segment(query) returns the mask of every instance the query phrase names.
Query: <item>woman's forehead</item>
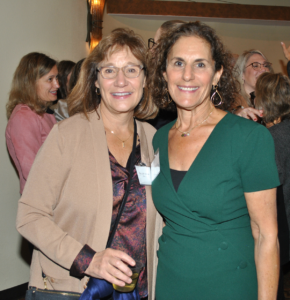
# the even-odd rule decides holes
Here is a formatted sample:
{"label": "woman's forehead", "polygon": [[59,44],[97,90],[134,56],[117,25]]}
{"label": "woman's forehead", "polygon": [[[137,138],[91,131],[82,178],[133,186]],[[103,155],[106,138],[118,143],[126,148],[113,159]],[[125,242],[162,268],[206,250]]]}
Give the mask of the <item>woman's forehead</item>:
{"label": "woman's forehead", "polygon": [[188,56],[189,55],[207,56],[207,57],[212,59],[211,49],[211,45],[204,39],[200,37],[196,36],[182,36],[173,45],[168,53],[167,58],[170,56],[179,54]]}
{"label": "woman's forehead", "polygon": [[108,50],[104,60],[101,61],[100,64],[106,64],[104,63],[114,62],[116,63],[121,59],[125,61],[128,60],[128,62],[136,63],[140,63],[140,62],[133,54],[128,46],[115,45]]}
{"label": "woman's forehead", "polygon": [[256,53],[253,54],[248,58],[247,63],[258,62],[262,62],[266,61],[264,57],[260,54]]}

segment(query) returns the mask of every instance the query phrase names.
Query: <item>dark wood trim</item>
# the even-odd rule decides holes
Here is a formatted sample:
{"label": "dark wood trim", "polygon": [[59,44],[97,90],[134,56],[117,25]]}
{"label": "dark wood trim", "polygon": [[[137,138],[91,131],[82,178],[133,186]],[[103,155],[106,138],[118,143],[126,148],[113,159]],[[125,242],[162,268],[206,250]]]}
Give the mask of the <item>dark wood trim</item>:
{"label": "dark wood trim", "polygon": [[27,282],[20,285],[4,290],[0,291],[0,299],[3,300],[15,300],[24,299],[26,291],[28,288],[28,282]]}
{"label": "dark wood trim", "polygon": [[283,21],[290,21],[290,7],[271,6],[253,5],[227,4],[205,3],[188,2],[162,1],[136,0],[107,0],[107,14],[130,15],[173,16],[196,17],[236,19],[262,20]]}

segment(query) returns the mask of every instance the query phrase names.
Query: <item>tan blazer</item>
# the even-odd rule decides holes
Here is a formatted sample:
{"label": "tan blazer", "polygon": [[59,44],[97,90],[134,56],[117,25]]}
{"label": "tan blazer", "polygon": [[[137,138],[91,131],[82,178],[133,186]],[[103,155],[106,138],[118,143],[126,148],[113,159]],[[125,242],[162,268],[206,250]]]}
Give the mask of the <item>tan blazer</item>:
{"label": "tan blazer", "polygon": [[[89,114],[89,121],[80,113],[55,125],[37,156],[31,170],[22,196],[18,204],[17,228],[20,233],[37,248],[33,253],[29,286],[44,288],[42,276],[42,270],[48,277],[48,289],[83,292],[87,277],[81,280],[70,276],[69,271],[74,260],[84,245],[87,244],[97,252],[104,251],[108,237],[111,223],[113,200],[112,181],[109,157],[104,128],[102,120],[100,120],[95,112]],[[149,299],[154,299],[157,258],[156,260],[157,241],[162,229],[162,221],[152,201],[150,186],[146,186],[147,210],[147,223],[146,227],[147,245],[148,287]],[[155,130],[151,125],[137,121],[137,129],[140,140],[142,162],[149,164],[153,158],[153,148],[151,143]]]}

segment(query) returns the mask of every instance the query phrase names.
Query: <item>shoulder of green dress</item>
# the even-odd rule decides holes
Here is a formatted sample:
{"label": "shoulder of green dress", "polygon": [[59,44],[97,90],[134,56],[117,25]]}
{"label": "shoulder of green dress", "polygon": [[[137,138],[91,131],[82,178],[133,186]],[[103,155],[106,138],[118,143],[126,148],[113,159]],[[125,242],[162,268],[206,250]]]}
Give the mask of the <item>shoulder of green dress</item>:
{"label": "shoulder of green dress", "polygon": [[156,150],[155,148],[158,148],[161,143],[166,143],[168,136],[169,131],[172,127],[174,125],[175,121],[173,121],[163,126],[159,129],[158,129],[153,138],[153,145],[155,150]]}
{"label": "shoulder of green dress", "polygon": [[255,130],[262,131],[268,131],[267,128],[260,124],[251,120],[229,113],[228,112],[226,126],[230,128],[235,136],[241,134],[246,135],[250,133]]}

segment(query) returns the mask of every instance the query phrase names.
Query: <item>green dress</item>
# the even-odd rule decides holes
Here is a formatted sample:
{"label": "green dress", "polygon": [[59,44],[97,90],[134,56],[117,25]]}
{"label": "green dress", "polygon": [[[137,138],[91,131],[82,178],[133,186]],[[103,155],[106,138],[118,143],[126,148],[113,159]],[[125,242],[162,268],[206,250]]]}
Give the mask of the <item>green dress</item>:
{"label": "green dress", "polygon": [[159,147],[161,172],[152,184],[153,199],[157,209],[163,216],[166,223],[159,241],[157,277],[156,288],[156,300],[184,299],[189,300],[257,300],[257,278],[254,257],[254,242],[250,226],[250,221],[246,203],[244,193],[258,191],[273,188],[280,185],[275,160],[275,153],[273,140],[268,130],[264,127],[252,121],[227,113],[223,119],[217,124],[180,184],[177,193],[173,186],[169,167],[168,154],[168,133],[174,122],[170,123],[158,130],[153,139],[153,146],[156,151]]}

